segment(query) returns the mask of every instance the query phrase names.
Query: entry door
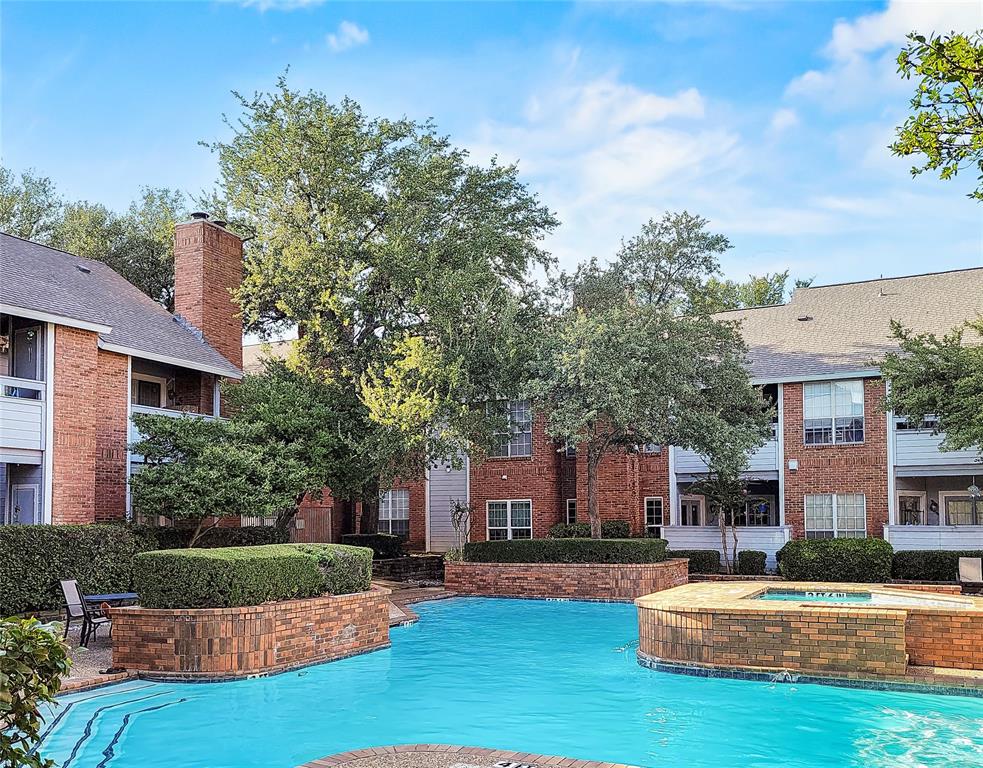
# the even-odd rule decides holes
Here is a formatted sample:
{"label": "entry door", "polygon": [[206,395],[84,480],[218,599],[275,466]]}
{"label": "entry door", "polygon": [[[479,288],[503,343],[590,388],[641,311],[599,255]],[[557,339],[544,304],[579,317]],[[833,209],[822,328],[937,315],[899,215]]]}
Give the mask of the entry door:
{"label": "entry door", "polygon": [[11,487],[10,511],[9,515],[10,523],[28,525],[40,524],[39,503],[39,486],[35,484],[16,484]]}
{"label": "entry door", "polygon": [[40,376],[39,362],[40,326],[17,329],[14,333],[13,364],[12,376],[30,380],[38,380]]}

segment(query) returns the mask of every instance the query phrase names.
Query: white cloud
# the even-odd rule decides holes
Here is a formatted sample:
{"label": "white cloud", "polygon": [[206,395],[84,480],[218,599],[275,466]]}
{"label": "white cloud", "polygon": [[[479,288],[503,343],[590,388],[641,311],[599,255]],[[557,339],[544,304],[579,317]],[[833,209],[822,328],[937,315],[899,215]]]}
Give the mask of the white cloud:
{"label": "white cloud", "polygon": [[769,124],[769,128],[772,133],[779,134],[784,132],[798,125],[800,121],[797,113],[794,109],[788,108],[780,108],[773,113]]}
{"label": "white cloud", "polygon": [[351,21],[343,20],[340,23],[336,31],[328,34],[326,40],[329,47],[336,52],[341,52],[368,43],[369,39],[369,34],[366,29]]}
{"label": "white cloud", "polygon": [[[245,7],[253,7],[262,12],[270,10],[289,11],[318,6],[323,4],[328,0],[238,0],[239,4]],[[223,0],[227,2],[230,0]]]}

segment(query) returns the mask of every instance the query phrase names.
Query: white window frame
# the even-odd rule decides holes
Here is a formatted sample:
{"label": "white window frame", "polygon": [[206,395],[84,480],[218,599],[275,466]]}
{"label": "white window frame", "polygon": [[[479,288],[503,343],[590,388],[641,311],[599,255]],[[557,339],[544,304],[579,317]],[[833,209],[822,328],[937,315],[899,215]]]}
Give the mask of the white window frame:
{"label": "white window frame", "polygon": [[[864,379],[860,379],[852,379],[806,382],[802,386],[802,435],[803,445],[808,448],[810,447],[836,445],[864,445],[867,433]],[[836,386],[854,383],[859,383],[861,392],[861,403],[862,412],[859,416],[837,417],[836,412]],[[828,387],[830,400],[830,417],[810,418],[807,413],[807,393],[810,388],[823,387]],[[863,439],[854,441],[837,440],[837,418],[847,418],[854,419],[858,418],[862,421]],[[829,418],[831,442],[818,443],[806,441],[806,421],[812,421],[825,420]]]}
{"label": "white window frame", "polygon": [[[566,524],[573,524],[577,522],[577,498],[570,498],[566,499],[565,512],[565,520]],[[571,507],[573,510],[573,515],[571,520]]]}
{"label": "white window frame", "polygon": [[[688,528],[704,527],[706,519],[706,501],[704,496],[688,494],[679,496],[679,504],[677,525]],[[682,504],[696,502],[700,508],[698,513],[699,521],[696,525],[688,524],[684,524],[682,518]]]}
{"label": "white window frame", "polygon": [[[896,492],[896,510],[898,519],[895,521],[897,525],[903,525],[907,528],[919,526],[928,526],[927,518],[928,512],[927,492],[923,491],[902,489]],[[921,503],[922,517],[923,522],[916,524],[906,525],[901,519],[901,499],[906,496],[919,498]],[[940,515],[940,521],[943,516]]]}
{"label": "white window frame", "polygon": [[[810,530],[817,532],[825,532],[827,529],[809,529],[806,507],[806,501],[809,497],[826,496],[832,497],[832,538],[867,538],[867,523],[866,494],[862,493],[845,491],[846,492],[836,492],[809,494],[803,494],[803,534],[808,539]],[[839,514],[839,496],[860,496],[863,501],[862,507],[863,537],[840,537]]]}
{"label": "white window frame", "polygon": [[[405,536],[401,533],[394,533],[392,523],[396,521],[406,521],[406,528],[405,539],[408,540],[410,535],[410,493],[408,488],[393,488],[380,495],[378,523],[378,532],[392,535]],[[393,516],[394,511],[398,513],[403,512],[403,505],[396,503],[397,499],[405,498],[405,508],[406,516]]]}
{"label": "white window frame", "polygon": [[[139,407],[148,407],[167,408],[167,378],[150,375],[136,372],[131,372],[130,397],[130,404]],[[138,392],[138,381],[145,381],[160,384],[160,401],[158,406],[141,406],[136,401],[136,396]]]}
{"label": "white window frame", "polygon": [[[666,527],[665,504],[665,499],[661,496],[648,496],[643,499],[644,527],[646,533],[651,533],[656,532],[652,529],[658,529],[660,533],[662,528]],[[659,514],[660,522],[656,524],[649,524],[649,501],[659,501]]]}
{"label": "white window frame", "polygon": [[[965,491],[939,491],[939,517],[940,525],[962,528],[973,525],[975,523],[959,524],[949,524],[948,517],[946,506],[946,501],[952,497],[967,497],[970,495]],[[983,525],[983,520],[980,519],[980,511],[983,506],[983,499],[977,501],[977,520],[975,525]]]}
{"label": "white window frame", "polygon": [[[528,538],[532,539],[533,533],[533,507],[531,499],[492,499],[486,501],[486,540],[490,541],[493,540],[490,535],[491,530],[507,530],[507,535],[506,539],[494,539],[497,540],[514,540],[514,530],[529,530],[530,534]],[[490,526],[490,518],[489,513],[491,504],[502,504],[506,504],[506,526]],[[513,504],[529,504],[529,526],[513,526]]]}
{"label": "white window frame", "polygon": [[[498,453],[493,450],[490,454],[490,458],[524,458],[532,456],[533,433],[533,423],[534,419],[530,401],[526,399],[499,401],[505,403],[507,408],[508,432],[495,433],[494,438],[500,438],[508,435],[508,440],[505,444],[505,453]],[[524,403],[529,415],[529,426],[528,433],[524,431],[520,432],[516,431],[513,416],[514,406]],[[517,436],[529,434],[528,452],[523,452],[515,445]]]}

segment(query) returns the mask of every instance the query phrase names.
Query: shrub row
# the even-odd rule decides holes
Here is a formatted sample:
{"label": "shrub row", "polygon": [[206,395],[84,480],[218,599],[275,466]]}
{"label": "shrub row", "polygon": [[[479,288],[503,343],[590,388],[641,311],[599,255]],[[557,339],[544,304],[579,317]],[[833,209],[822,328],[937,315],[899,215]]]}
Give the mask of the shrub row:
{"label": "shrub row", "polygon": [[737,553],[736,571],[740,575],[760,576],[766,574],[766,566],[767,556],[765,552],[753,550],[742,550]]}
{"label": "shrub row", "polygon": [[[35,611],[55,610],[61,607],[63,600],[58,582],[63,579],[76,579],[86,593],[124,592],[132,589],[132,563],[136,554],[142,551],[186,547],[191,531],[170,528],[140,527],[118,524],[90,525],[0,526],[0,615],[10,615]],[[249,528],[217,528],[203,537],[202,546],[266,544],[284,540],[285,533],[270,527]]]}
{"label": "shrub row", "polygon": [[[589,522],[578,522],[576,523],[558,523],[550,528],[548,536],[553,539],[570,538],[591,538],[591,528]],[[621,539],[630,537],[630,524],[624,520],[606,520],[601,522],[601,538],[606,539]]]}
{"label": "shrub row", "polygon": [[397,535],[378,533],[372,534],[343,534],[342,543],[347,545],[365,547],[372,549],[374,559],[390,559],[404,556],[402,541]]}
{"label": "shrub row", "polygon": [[983,550],[948,551],[936,550],[913,550],[895,552],[893,556],[892,569],[892,577],[896,579],[918,581],[958,581],[958,561],[960,557],[983,558]]}
{"label": "shrub row", "polygon": [[780,574],[787,580],[875,583],[887,582],[891,577],[893,548],[889,542],[878,538],[838,538],[810,540],[797,539],[787,542],[777,553]]}
{"label": "shrub row", "polygon": [[561,538],[557,539],[535,539],[477,542],[466,544],[464,550],[464,560],[473,562],[526,563],[649,563],[665,561],[667,541],[660,539],[603,539]]}
{"label": "shrub row", "polygon": [[327,544],[275,544],[262,546],[213,549],[164,550],[137,554],[133,562],[134,585],[141,597],[141,605],[150,608],[209,608],[249,606],[271,601],[364,591],[370,587],[372,554],[367,548]]}
{"label": "shrub row", "polygon": [[716,550],[671,550],[667,552],[667,558],[687,558],[689,561],[688,572],[696,574],[716,574],[720,572],[721,566],[721,559],[720,552]]}

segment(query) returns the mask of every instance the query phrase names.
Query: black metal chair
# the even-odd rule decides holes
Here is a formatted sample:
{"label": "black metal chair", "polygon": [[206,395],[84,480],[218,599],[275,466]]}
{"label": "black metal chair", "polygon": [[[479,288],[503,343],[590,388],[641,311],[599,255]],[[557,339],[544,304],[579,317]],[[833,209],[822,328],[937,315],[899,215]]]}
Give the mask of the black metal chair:
{"label": "black metal chair", "polygon": [[111,619],[97,610],[85,600],[76,580],[62,580],[60,583],[65,601],[66,622],[64,635],[66,639],[73,619],[81,619],[82,623],[80,641],[80,646],[87,647],[90,639],[95,636],[98,628],[104,625],[110,626],[111,633]]}

